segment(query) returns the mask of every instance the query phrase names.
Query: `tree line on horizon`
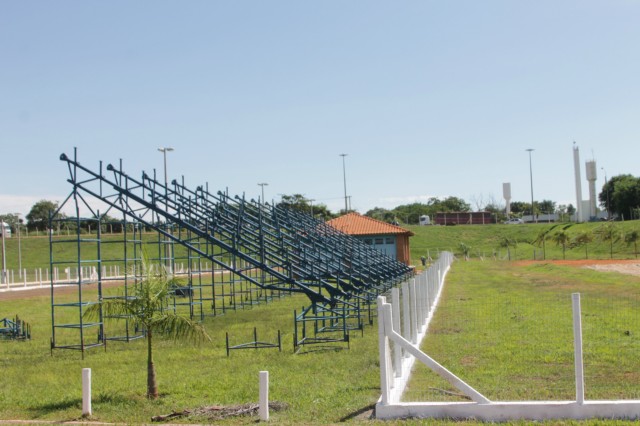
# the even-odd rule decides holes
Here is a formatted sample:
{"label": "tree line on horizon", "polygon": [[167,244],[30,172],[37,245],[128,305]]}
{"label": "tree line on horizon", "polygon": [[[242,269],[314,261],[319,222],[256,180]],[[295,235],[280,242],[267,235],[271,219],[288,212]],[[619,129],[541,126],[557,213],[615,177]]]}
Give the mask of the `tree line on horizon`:
{"label": "tree line on horizon", "polygon": [[[426,215],[434,218],[436,213],[459,212],[472,212],[472,205],[460,197],[450,196],[445,198],[431,197],[425,203],[419,202],[401,205],[391,209],[376,207],[367,211],[364,215],[379,220],[390,223],[418,224],[421,216]],[[609,216],[624,219],[640,219],[640,178],[629,174],[623,174],[612,177],[604,184],[598,196],[599,206],[609,212]],[[49,216],[57,211],[55,219],[61,219],[66,217],[64,213],[58,212],[59,202],[47,200],[40,200],[34,204],[25,218],[26,223],[15,213],[0,214],[0,219],[15,230],[18,226],[29,231],[45,231],[49,225]],[[324,204],[313,204],[313,201],[300,194],[281,195],[281,200],[275,205],[307,213],[321,220],[329,220],[354,210],[333,212]],[[567,220],[576,210],[572,204],[558,204],[551,200],[534,201],[533,210],[536,214],[558,214],[561,220]],[[486,211],[495,215],[497,221],[506,220],[505,205],[492,198],[486,201],[481,197],[472,197],[475,211]],[[532,212],[531,202],[513,201],[510,205],[511,217],[519,217]],[[110,227],[111,232],[122,232],[122,221],[105,215],[102,222]],[[73,229],[73,221],[65,225]],[[85,223],[80,226],[91,226]]]}

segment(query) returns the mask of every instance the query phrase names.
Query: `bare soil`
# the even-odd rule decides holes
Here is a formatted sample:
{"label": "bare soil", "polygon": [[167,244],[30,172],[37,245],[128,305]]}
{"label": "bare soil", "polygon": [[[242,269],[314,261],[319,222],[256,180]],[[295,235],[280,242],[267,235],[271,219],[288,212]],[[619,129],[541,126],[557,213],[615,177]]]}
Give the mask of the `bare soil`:
{"label": "bare soil", "polygon": [[514,263],[521,265],[528,265],[536,263],[547,263],[593,269],[594,270],[605,272],[615,272],[632,275],[640,276],[640,260],[634,259],[629,260],[607,259],[583,259],[581,260],[560,260],[538,261],[519,261]]}

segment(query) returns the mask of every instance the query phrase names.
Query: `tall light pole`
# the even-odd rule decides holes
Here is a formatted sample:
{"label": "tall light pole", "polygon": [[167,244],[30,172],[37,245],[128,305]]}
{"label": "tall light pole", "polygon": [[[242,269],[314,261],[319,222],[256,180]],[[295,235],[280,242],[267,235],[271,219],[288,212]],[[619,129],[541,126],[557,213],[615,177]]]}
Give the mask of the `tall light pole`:
{"label": "tall light pole", "polygon": [[261,190],[262,196],[261,201],[262,199],[262,204],[266,204],[265,201],[264,190],[264,186],[268,186],[268,183],[262,182],[264,183],[258,183],[257,185],[261,186]]}
{"label": "tall light pole", "polygon": [[605,182],[606,200],[607,220],[610,218],[610,208],[609,191],[607,177],[606,170],[602,167],[601,166],[601,170],[603,170]]}
{"label": "tall light pole", "polygon": [[339,155],[342,157],[343,167],[343,172],[344,188],[345,208],[345,215],[348,211],[347,193],[346,180],[346,175],[345,158],[348,154],[343,153]]}
{"label": "tall light pole", "polygon": [[535,150],[530,148],[525,150],[528,151],[529,155],[530,171],[530,175],[531,195],[531,207],[532,217],[535,223],[537,223],[537,219],[535,215],[534,202],[533,189],[532,168],[532,163],[531,152]]}
{"label": "tall light pole", "polygon": [[5,228],[5,222],[1,219],[0,218],[0,222],[2,241],[2,257],[3,261],[2,266],[2,278],[1,282],[7,284],[7,289],[8,287],[7,275],[6,266],[6,254],[5,241],[6,237]]}
{"label": "tall light pole", "polygon": [[170,152],[174,150],[172,147],[162,147],[157,150],[163,153],[164,161],[164,179],[165,185],[168,189],[167,167],[167,158],[166,156],[167,152]]}
{"label": "tall light pole", "polygon": [[[165,198],[165,210],[168,210],[168,186],[167,163],[167,152],[170,152],[174,150],[172,147],[161,147],[157,150],[163,153],[164,167]],[[165,256],[168,270],[171,275],[173,272],[172,261],[173,255],[172,244],[165,245]],[[167,226],[167,231],[171,234],[171,228]],[[165,218],[165,225],[167,222]]]}
{"label": "tall light pole", "polygon": [[21,230],[22,220],[19,216],[22,214],[20,213],[15,213],[15,215],[18,219],[17,223],[18,239],[18,250],[19,270],[19,276],[22,277],[22,272],[21,251]]}

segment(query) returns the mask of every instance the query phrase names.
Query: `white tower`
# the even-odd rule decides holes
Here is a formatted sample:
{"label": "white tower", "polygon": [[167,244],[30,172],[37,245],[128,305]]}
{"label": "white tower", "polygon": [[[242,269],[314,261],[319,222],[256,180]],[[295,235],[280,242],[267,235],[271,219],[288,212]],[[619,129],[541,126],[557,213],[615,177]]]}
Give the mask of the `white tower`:
{"label": "white tower", "polygon": [[596,183],[597,177],[596,164],[595,160],[585,162],[586,175],[589,186],[589,218],[595,217],[597,213],[596,210]]}
{"label": "white tower", "polygon": [[573,151],[574,163],[575,182],[576,190],[576,222],[583,222],[582,205],[581,175],[580,165],[579,152],[578,147],[574,141]]}
{"label": "white tower", "polygon": [[510,216],[510,208],[511,192],[511,188],[510,183],[503,183],[503,198],[505,199],[506,203],[506,215],[508,219]]}

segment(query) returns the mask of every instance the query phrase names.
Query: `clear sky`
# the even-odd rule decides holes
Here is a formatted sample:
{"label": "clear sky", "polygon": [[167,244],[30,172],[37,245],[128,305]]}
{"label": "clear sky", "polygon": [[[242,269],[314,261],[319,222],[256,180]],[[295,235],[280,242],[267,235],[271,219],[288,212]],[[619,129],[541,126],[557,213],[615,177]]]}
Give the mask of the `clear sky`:
{"label": "clear sky", "polygon": [[263,181],[267,200],[279,200],[279,194],[300,193],[336,211],[344,205],[342,153],[346,153],[346,179],[352,207],[363,213],[376,206],[387,208],[432,197],[458,196],[469,202],[494,199],[502,203],[502,182],[511,182],[513,201],[530,201],[528,148],[532,148],[534,198],[575,203],[572,148],[576,140],[583,160],[597,159],[599,189],[607,176],[625,173],[640,175],[640,0],[564,0],[318,1],[144,1],[16,1],[0,0],[0,213],[27,212],[38,199],[62,201],[71,190],[60,155],[78,149],[79,160],[86,166],[122,161],[129,175],[162,170],[162,155],[156,148],[169,145],[168,177],[184,176],[188,186],[209,183],[209,187],[257,198]]}

